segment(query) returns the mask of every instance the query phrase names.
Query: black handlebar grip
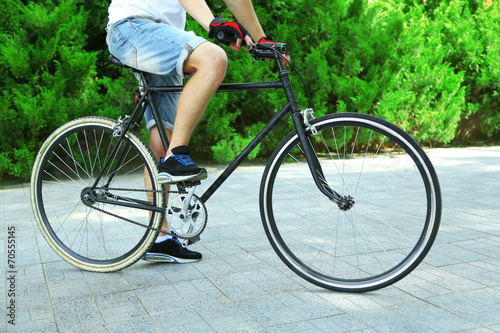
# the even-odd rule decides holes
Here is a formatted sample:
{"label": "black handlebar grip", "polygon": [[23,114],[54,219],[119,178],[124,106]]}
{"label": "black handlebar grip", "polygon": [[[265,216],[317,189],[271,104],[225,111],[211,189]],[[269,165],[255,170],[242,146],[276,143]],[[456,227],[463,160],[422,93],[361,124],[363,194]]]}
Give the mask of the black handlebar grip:
{"label": "black handlebar grip", "polygon": [[280,43],[268,42],[267,42],[259,44],[264,48],[268,48],[266,49],[272,48],[280,52],[286,52],[287,50],[287,44],[285,43]]}

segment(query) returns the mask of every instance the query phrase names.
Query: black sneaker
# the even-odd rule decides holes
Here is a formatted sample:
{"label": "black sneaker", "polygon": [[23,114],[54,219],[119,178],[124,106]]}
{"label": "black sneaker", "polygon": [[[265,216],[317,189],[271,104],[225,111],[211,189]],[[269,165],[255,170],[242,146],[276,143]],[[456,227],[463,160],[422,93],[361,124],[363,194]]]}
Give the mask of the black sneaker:
{"label": "black sneaker", "polygon": [[176,263],[188,263],[200,261],[202,257],[201,253],[195,252],[183,247],[181,242],[174,236],[170,239],[168,239],[160,243],[155,243],[142,259],[151,262]]}
{"label": "black sneaker", "polygon": [[159,167],[159,173],[157,177],[159,184],[166,184],[187,181],[199,181],[207,178],[207,173],[206,169],[197,167],[191,159],[189,155],[191,149],[187,146],[180,146],[172,149],[172,155],[165,160],[162,160]]}

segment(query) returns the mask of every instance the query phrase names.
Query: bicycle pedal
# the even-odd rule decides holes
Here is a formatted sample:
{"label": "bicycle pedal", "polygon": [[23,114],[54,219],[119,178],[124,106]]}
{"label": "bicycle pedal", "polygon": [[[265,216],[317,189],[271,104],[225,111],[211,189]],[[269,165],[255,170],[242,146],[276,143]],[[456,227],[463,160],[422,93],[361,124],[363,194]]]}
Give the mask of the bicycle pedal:
{"label": "bicycle pedal", "polygon": [[195,181],[188,181],[178,183],[181,184],[185,186],[186,187],[190,187],[197,186],[201,184],[201,181],[199,180]]}
{"label": "bicycle pedal", "polygon": [[193,237],[189,239],[180,239],[183,247],[186,247],[195,243],[201,240],[200,235]]}
{"label": "bicycle pedal", "polygon": [[195,187],[201,184],[201,181],[199,180],[195,181],[185,181],[176,183],[176,185],[179,191],[182,192],[186,192],[186,188],[190,188]]}

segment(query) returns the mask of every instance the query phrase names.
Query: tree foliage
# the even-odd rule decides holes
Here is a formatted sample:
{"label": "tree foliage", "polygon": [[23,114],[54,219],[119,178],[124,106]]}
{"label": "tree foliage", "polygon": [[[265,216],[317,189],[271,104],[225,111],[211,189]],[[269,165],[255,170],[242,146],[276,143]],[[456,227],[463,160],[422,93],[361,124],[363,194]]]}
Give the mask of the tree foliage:
{"label": "tree foliage", "polygon": [[0,176],[6,174],[25,179],[29,177],[36,153],[44,139],[56,128],[71,119],[85,115],[104,115],[117,118],[120,110],[118,100],[123,90],[123,79],[119,71],[114,71],[114,78],[100,76],[98,71],[105,50],[101,49],[103,42],[97,43],[99,49],[88,48],[97,32],[96,27],[91,25],[91,13],[78,0],[44,1],[31,1],[7,0],[0,30],[0,53],[1,93],[3,101],[0,106]]}
{"label": "tree foliage", "polygon": [[[310,88],[316,117],[327,113],[351,111],[374,114],[396,123],[422,143],[439,144],[473,139],[498,137],[500,130],[499,96],[498,92],[500,53],[500,9],[498,1],[486,0],[348,0],[336,0],[320,2],[310,0],[272,1],[254,0],[254,6],[265,30],[277,40],[286,41],[292,53],[292,60]],[[96,2],[88,0],[6,0],[0,26],[0,83],[3,102],[0,106],[0,176],[10,175],[27,179],[37,151],[44,139],[57,127],[70,119],[86,115],[99,115],[117,119],[120,113],[122,94],[128,84],[134,82],[131,72],[108,65],[104,28],[106,24],[108,2]],[[231,160],[284,104],[284,97],[276,90],[216,94],[191,140],[197,151],[204,151],[220,162]],[[238,53],[226,48],[230,61],[226,82],[276,80],[273,62],[255,62],[243,51]],[[266,156],[290,129],[289,124],[284,122],[251,157]],[[222,0],[207,1],[216,15],[232,18]],[[296,74],[293,78],[301,107],[308,107],[307,96]],[[203,36],[208,34],[195,22],[188,20],[188,28]],[[132,103],[132,94],[127,94],[124,103],[127,110]]]}

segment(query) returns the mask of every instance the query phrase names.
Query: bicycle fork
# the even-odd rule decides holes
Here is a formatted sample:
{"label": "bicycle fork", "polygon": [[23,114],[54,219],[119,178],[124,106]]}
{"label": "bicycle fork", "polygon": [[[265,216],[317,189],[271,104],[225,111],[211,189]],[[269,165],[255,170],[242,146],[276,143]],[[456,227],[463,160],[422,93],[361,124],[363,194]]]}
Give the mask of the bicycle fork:
{"label": "bicycle fork", "polygon": [[[317,154],[310,136],[313,134],[318,134],[316,128],[310,124],[307,118],[312,113],[312,109],[308,109],[301,111],[290,80],[288,71],[286,71],[281,63],[277,60],[277,64],[280,69],[280,73],[279,76],[283,86],[284,91],[291,108],[291,116],[306,158],[312,176],[316,185],[320,191],[332,201],[338,205],[339,209],[344,210],[348,210],[353,206],[354,202],[353,198],[349,196],[343,196],[329,186],[318,159]],[[308,129],[310,133],[306,133]]]}
{"label": "bicycle fork", "polygon": [[318,134],[317,129],[309,123],[308,116],[312,114],[312,109],[307,109],[299,112],[292,112],[291,117],[296,128],[300,143],[304,152],[311,174],[315,183],[319,190],[333,202],[336,203],[341,210],[346,211],[350,209],[354,204],[353,198],[349,195],[343,196],[330,187],[321,167],[311,136]]}

